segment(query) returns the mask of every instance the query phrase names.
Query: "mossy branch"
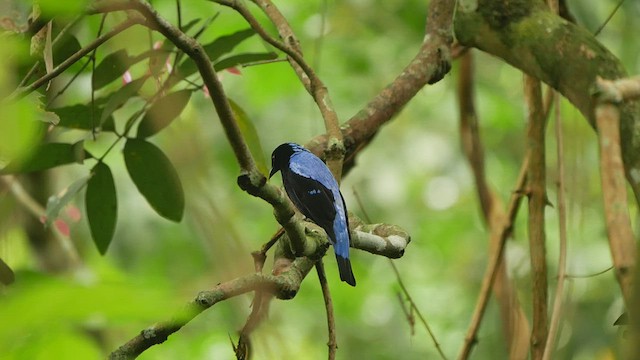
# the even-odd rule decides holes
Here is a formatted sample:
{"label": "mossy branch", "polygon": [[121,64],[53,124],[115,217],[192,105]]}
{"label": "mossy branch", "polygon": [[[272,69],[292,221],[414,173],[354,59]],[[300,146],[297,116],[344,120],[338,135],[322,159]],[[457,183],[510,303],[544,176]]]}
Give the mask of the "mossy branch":
{"label": "mossy branch", "polygon": [[[627,76],[621,62],[587,30],[568,21],[553,13],[542,1],[532,0],[474,0],[458,2],[454,27],[457,40],[465,46],[474,47],[501,58],[513,66],[532,76],[541,80],[556,89],[574,105],[595,129],[595,101],[591,93],[598,77],[611,80],[623,78]],[[636,200],[640,205],[640,112],[637,102],[628,102],[620,105],[620,122],[621,142],[626,176],[634,192]]]}

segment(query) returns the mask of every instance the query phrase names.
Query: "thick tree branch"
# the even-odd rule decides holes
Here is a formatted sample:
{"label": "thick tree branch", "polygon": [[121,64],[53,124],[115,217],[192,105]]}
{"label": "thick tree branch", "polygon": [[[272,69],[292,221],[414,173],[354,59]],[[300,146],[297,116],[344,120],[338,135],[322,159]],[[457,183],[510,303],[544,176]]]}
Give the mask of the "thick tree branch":
{"label": "thick tree branch", "polygon": [[[617,79],[626,77],[625,71],[619,60],[613,55],[586,30],[565,20],[551,12],[544,2],[537,0],[523,0],[519,1],[495,0],[461,1],[458,4],[455,21],[455,30],[457,39],[462,45],[475,47],[501,58],[522,71],[543,81],[557,90],[577,107],[594,128],[595,126],[595,102],[590,92],[598,76],[607,79]],[[640,205],[640,110],[638,102],[628,102],[620,105],[620,127],[622,151],[626,176],[633,189],[636,200]]]}

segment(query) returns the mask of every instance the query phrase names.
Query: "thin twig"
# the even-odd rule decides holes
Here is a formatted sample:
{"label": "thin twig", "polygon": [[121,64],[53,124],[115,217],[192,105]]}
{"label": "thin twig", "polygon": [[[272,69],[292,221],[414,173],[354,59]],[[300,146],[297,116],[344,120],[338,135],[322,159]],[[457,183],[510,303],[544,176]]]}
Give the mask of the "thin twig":
{"label": "thin twig", "polygon": [[93,62],[91,57],[84,62],[73,76],[69,80],[55,95],[51,96],[46,105],[45,108],[49,109],[59,97],[66,92],[66,91],[84,71],[89,64]]}
{"label": "thin twig", "polygon": [[555,98],[555,127],[557,147],[557,168],[558,172],[557,193],[557,203],[559,227],[559,247],[558,276],[547,340],[543,355],[543,360],[550,360],[555,347],[555,343],[559,333],[560,325],[562,314],[564,294],[564,285],[566,278],[567,240],[566,217],[565,182],[564,152],[563,141],[562,120],[560,110],[560,98],[556,93]]}
{"label": "thin twig", "polygon": [[624,2],[626,0],[620,0],[618,4],[616,6],[604,21],[598,28],[594,33],[594,36],[596,36],[600,34],[600,33],[609,22]]}
{"label": "thin twig", "polygon": [[140,23],[140,19],[135,17],[130,17],[117,25],[110,31],[92,41],[92,42],[72,55],[56,67],[49,73],[36,80],[28,86],[17,88],[10,96],[11,99],[18,99],[23,97],[34,91],[42,86],[52,79],[58,76],[69,67],[111,38],[132,26]]}
{"label": "thin twig", "polygon": [[571,274],[568,273],[564,276],[569,279],[579,279],[590,278],[604,274],[614,269],[614,266],[611,266],[606,269],[594,273],[588,274]]}
{"label": "thin twig", "polygon": [[328,360],[335,360],[337,348],[336,331],[336,327],[332,299],[328,282],[326,276],[322,259],[319,259],[315,265],[317,272],[319,282],[322,290],[327,319],[328,335],[328,340],[327,344],[328,348]]}
{"label": "thin twig", "polygon": [[[449,0],[431,0],[429,4],[427,23],[424,40],[417,54],[392,82],[379,92],[365,107],[352,117],[343,125],[342,129],[345,146],[347,151],[344,163],[345,172],[353,165],[355,157],[373,138],[384,124],[388,122],[426,85],[435,83],[442,79],[449,71],[451,67],[452,21],[455,1]],[[305,147],[317,155],[325,152],[328,141],[328,134],[323,134],[306,143]]]}
{"label": "thin twig", "polygon": [[[279,35],[281,40],[295,52],[302,55],[302,48],[298,39],[288,21],[271,0],[252,0],[264,13],[275,26]],[[287,59],[298,77],[300,81],[307,91],[311,94],[311,81],[301,66],[299,65],[294,57],[287,56]]]}
{"label": "thin twig", "polygon": [[[79,15],[66,25],[57,35],[51,44],[55,47],[59,41],[61,41],[68,32],[82,19],[83,15]],[[41,62],[39,60],[34,63],[32,67],[23,78],[18,85],[18,87],[24,87],[31,78],[37,71],[40,66]]]}
{"label": "thin twig", "polygon": [[506,215],[502,220],[503,224],[491,229],[491,241],[496,242],[496,246],[489,255],[489,259],[482,283],[481,288],[467,333],[465,337],[463,347],[458,357],[459,360],[468,359],[474,346],[477,341],[477,333],[485,313],[488,302],[495,279],[497,275],[507,238],[511,235],[513,228],[513,224],[519,208],[523,194],[523,190],[529,165],[528,155],[523,161],[517,180],[508,205]]}
{"label": "thin twig", "polygon": [[[459,102],[460,136],[464,153],[472,170],[482,214],[489,230],[493,230],[502,226],[502,220],[504,216],[504,207],[498,196],[490,186],[486,178],[484,150],[479,132],[478,117],[476,111],[473,93],[474,85],[472,51],[467,51],[460,59],[457,97]],[[529,348],[529,323],[518,299],[516,291],[507,274],[506,259],[502,258],[497,273],[493,290],[500,307],[504,337],[509,345],[509,358],[514,359],[521,359],[526,358]],[[495,248],[496,243],[492,241],[489,245],[490,252]],[[491,240],[498,239],[491,236]]]}
{"label": "thin twig", "polygon": [[[93,49],[90,57],[90,61],[92,66],[91,79],[91,93],[90,91],[91,99],[90,105],[91,113],[91,131],[94,142],[96,140],[97,132],[95,121],[95,110],[96,106],[95,101],[95,83],[96,71],[95,73],[96,65],[96,56],[98,47]],[[97,35],[99,38],[103,30],[107,14],[102,14],[101,20],[98,31]]]}
{"label": "thin twig", "polygon": [[[0,181],[8,188],[15,199],[34,217],[38,219],[41,219],[46,216],[46,210],[23,188],[21,183],[14,177],[10,175],[3,176],[0,176]],[[59,242],[60,247],[67,258],[65,262],[70,264],[76,268],[82,265],[82,261],[75,246],[69,238],[64,236],[55,226],[51,227],[55,239]]]}
{"label": "thin twig", "polygon": [[[413,310],[417,314],[430,337],[434,343],[437,350],[443,359],[447,359],[442,350],[426,320],[413,300],[412,296],[407,289],[398,270],[393,261],[389,258],[389,263],[393,270],[396,276],[396,279],[402,291],[402,293],[410,304],[411,313],[406,310],[401,296],[399,295],[400,300],[403,311],[411,327],[411,331],[413,336],[415,322],[413,316]],[[360,210],[364,215],[365,219],[368,223],[372,223],[366,211],[358,192],[354,188],[353,192]]]}
{"label": "thin twig", "polygon": [[260,289],[256,289],[254,293],[255,294],[252,303],[252,311],[247,320],[240,333],[238,344],[234,348],[237,360],[251,359],[252,352],[251,341],[251,334],[267,316],[270,302],[274,297],[272,295]]}
{"label": "thin twig", "polygon": [[277,276],[260,274],[251,274],[218,284],[212,290],[200,292],[197,296],[169,321],[159,323],[142,331],[110,354],[109,359],[126,359],[135,358],[150,347],[164,342],[172,334],[176,332],[202,312],[220,302],[252,291],[261,290],[278,298],[287,299],[294,297],[299,288],[301,282],[315,263],[305,258],[298,258],[292,265],[288,272]]}
{"label": "thin twig", "polygon": [[[344,146],[342,143],[342,136],[337,115],[331,101],[327,88],[310,65],[307,64],[297,46],[290,46],[291,39],[295,39],[291,30],[287,23],[281,24],[278,28],[288,27],[291,35],[285,39],[289,42],[282,42],[274,38],[268,34],[248,9],[240,1],[212,0],[218,3],[232,8],[242,15],[244,18],[262,39],[283,52],[299,66],[303,73],[296,72],[304,85],[307,78],[309,85],[305,87],[313,98],[323,118],[329,139],[329,145],[326,157],[327,165],[332,172],[337,181],[340,182],[342,171],[342,162],[344,158]],[[269,6],[272,12],[277,10],[274,4],[270,3]],[[268,0],[263,0],[262,3],[268,3]]]}
{"label": "thin twig", "polygon": [[540,80],[525,74],[525,97],[528,107],[528,151],[530,160],[528,174],[529,217],[528,221],[532,286],[532,314],[531,355],[532,360],[541,359],[544,350],[548,332],[548,289],[546,255],[544,220],[545,208],[547,204],[546,182],[545,137],[546,121],[542,101]]}
{"label": "thin twig", "polygon": [[439,343],[423,315],[422,315],[410,294],[404,284],[398,270],[393,261],[389,258],[389,262],[396,276],[396,279],[402,291],[414,310],[415,310],[418,317],[427,331],[439,354],[442,359],[447,359],[441,348]]}

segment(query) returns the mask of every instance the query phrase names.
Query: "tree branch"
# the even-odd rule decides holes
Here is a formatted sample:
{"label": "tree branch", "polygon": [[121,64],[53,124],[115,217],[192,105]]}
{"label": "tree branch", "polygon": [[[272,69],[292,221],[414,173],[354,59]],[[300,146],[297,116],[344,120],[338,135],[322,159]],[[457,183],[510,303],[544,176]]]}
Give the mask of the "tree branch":
{"label": "tree branch", "polygon": [[[510,1],[506,0],[481,0],[478,6],[469,6],[471,2],[459,1],[455,21],[456,38],[463,45],[478,48],[502,59],[522,71],[543,81],[557,90],[576,106],[595,129],[595,110],[596,102],[591,95],[591,90],[598,76],[607,79],[617,79],[626,77],[626,73],[620,61],[601,44],[587,30],[569,22],[551,12],[544,2],[537,0]],[[634,192],[636,202],[640,205],[640,105],[636,102],[628,102],[620,105],[620,126],[622,153],[626,176]]]}
{"label": "tree branch", "polygon": [[542,100],[540,81],[530,76],[525,76],[524,84],[525,90],[525,98],[528,109],[528,150],[529,164],[527,190],[529,201],[529,217],[528,222],[531,268],[532,284],[532,296],[533,300],[532,311],[531,358],[535,360],[541,359],[543,354],[547,337],[548,320],[547,311],[548,290],[544,220],[545,208],[547,204],[546,183],[545,131],[546,122]]}
{"label": "tree branch", "polygon": [[328,345],[328,360],[335,360],[337,348],[336,331],[335,320],[331,295],[330,290],[326,276],[322,259],[321,259],[316,262],[316,268],[319,281],[322,290],[327,319],[328,337],[327,347]]}
{"label": "tree branch", "polygon": [[[295,64],[294,69],[299,78],[316,103],[323,117],[329,138],[326,156],[327,165],[332,172],[335,178],[340,182],[342,170],[342,163],[344,156],[344,147],[342,143],[342,134],[340,130],[338,119],[326,86],[317,75],[311,66],[307,64],[302,55],[299,45],[296,42],[293,48],[289,43],[279,41],[269,35],[245,6],[240,1],[234,0],[212,0],[220,4],[232,8],[240,13],[255,31],[259,34],[262,39],[283,52],[288,56],[290,62]],[[292,31],[285,22],[278,18],[279,24],[278,29],[287,28],[284,38],[290,41],[295,38]],[[279,13],[273,4],[263,2],[261,6],[267,6],[271,10],[266,14],[278,17],[274,13]]]}
{"label": "tree branch", "polygon": [[242,171],[237,180],[239,187],[250,194],[259,197],[273,205],[276,219],[283,227],[289,236],[294,253],[300,256],[306,255],[304,251],[309,247],[313,248],[314,244],[305,243],[306,239],[302,225],[292,217],[295,212],[286,197],[279,188],[267,183],[264,175],[260,173],[239,128],[234,115],[223,88],[210,60],[200,43],[186,34],[163,18],[145,0],[98,0],[91,5],[90,12],[98,13],[125,10],[136,10],[147,20],[141,24],[161,33],[195,62],[206,86],[211,94],[210,96],[228,140],[233,150]]}
{"label": "tree branch", "polygon": [[[429,4],[429,12],[424,40],[417,54],[396,78],[367,104],[364,108],[348,120],[341,128],[346,152],[343,172],[347,170],[353,165],[355,157],[373,138],[384,124],[393,118],[425,85],[435,83],[442,79],[449,71],[451,67],[452,21],[455,0],[432,0]],[[328,135],[324,134],[316,137],[304,145],[317,155],[324,153],[328,142]]]}
{"label": "tree branch", "polygon": [[151,346],[162,343],[172,334],[179,330],[190,321],[205,310],[224,300],[253,291],[263,291],[280,299],[290,299],[295,296],[303,279],[313,266],[314,262],[306,258],[297,258],[291,265],[288,270],[277,276],[257,273],[248,275],[219,284],[214,289],[200,292],[190,303],[169,321],[157,324],[142,331],[136,336],[110,354],[109,359],[131,359],[136,357]]}
{"label": "tree branch", "polygon": [[[493,232],[503,226],[505,214],[504,206],[499,197],[487,182],[485,166],[484,150],[479,132],[478,117],[476,112],[473,93],[474,87],[472,51],[467,51],[460,60],[458,87],[458,93],[460,124],[460,136],[463,149],[473,173],[482,214],[489,230]],[[498,268],[493,290],[500,307],[504,337],[508,345],[509,359],[521,359],[526,358],[529,347],[530,326],[507,272],[506,259],[502,258]],[[490,252],[494,252],[499,243],[491,241],[489,245]],[[497,240],[498,238],[492,236],[490,240]]]}
{"label": "tree branch", "polygon": [[619,124],[620,114],[618,106],[605,100],[600,100],[596,108],[596,122],[598,133],[600,156],[600,170],[607,232],[616,275],[621,288],[627,311],[633,312],[636,310],[632,307],[633,283],[633,276],[636,259],[636,250],[635,239],[630,221],[620,143],[620,129]]}
{"label": "tree branch", "polygon": [[20,99],[41,87],[49,81],[58,76],[65,70],[108,40],[132,26],[141,23],[141,19],[136,17],[129,17],[128,19],[115,26],[112,30],[98,37],[86,46],[75,53],[61,63],[51,71],[27,86],[17,88],[9,97],[9,99]]}
{"label": "tree branch", "polygon": [[[150,347],[163,342],[172,334],[176,332],[202,312],[220,302],[239,295],[254,291],[262,297],[261,305],[265,306],[272,296],[285,301],[295,297],[302,281],[316,263],[325,253],[317,254],[317,258],[301,257],[293,257],[283,242],[279,242],[276,248],[273,275],[267,275],[260,273],[256,273],[237,278],[217,285],[214,289],[200,292],[195,299],[169,321],[159,323],[145,330],[111,353],[110,359],[129,359],[134,358]],[[376,254],[391,257],[404,253],[404,247],[410,242],[407,233],[398,227],[389,225],[377,224],[371,229],[364,225],[358,227],[366,229],[377,235],[373,236],[365,235],[366,239],[352,242],[352,248],[365,244],[363,250]],[[255,317],[248,326],[247,333],[251,332],[262,319],[264,309],[257,309]],[[360,234],[365,234],[357,230],[354,239],[358,239]],[[309,236],[320,236],[312,233]]]}
{"label": "tree branch", "polygon": [[564,296],[565,298],[564,287],[566,276],[567,240],[567,231],[565,189],[564,144],[560,108],[560,99],[557,93],[554,97],[555,101],[555,128],[557,148],[557,169],[558,173],[557,190],[557,203],[559,235],[559,252],[557,281],[547,339],[543,355],[543,360],[550,360],[555,349],[556,339],[560,332],[560,322],[562,315]]}
{"label": "tree branch", "polygon": [[491,229],[491,242],[496,244],[489,256],[487,267],[484,274],[480,292],[464,342],[462,349],[458,357],[459,360],[468,359],[474,346],[477,341],[477,333],[484,315],[495,279],[497,275],[507,238],[512,234],[513,224],[519,208],[521,201],[527,173],[529,160],[527,156],[522,163],[519,175],[508,205],[506,216],[500,220],[501,225]]}

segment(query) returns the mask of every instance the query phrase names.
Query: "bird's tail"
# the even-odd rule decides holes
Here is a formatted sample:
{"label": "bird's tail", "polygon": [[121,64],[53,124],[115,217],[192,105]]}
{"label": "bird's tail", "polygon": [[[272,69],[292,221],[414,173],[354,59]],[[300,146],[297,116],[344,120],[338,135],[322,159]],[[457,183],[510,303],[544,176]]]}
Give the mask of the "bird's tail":
{"label": "bird's tail", "polygon": [[352,270],[351,264],[349,258],[346,258],[337,254],[336,255],[337,263],[338,265],[339,273],[341,280],[347,283],[352,286],[356,286],[356,281],[354,276]]}

